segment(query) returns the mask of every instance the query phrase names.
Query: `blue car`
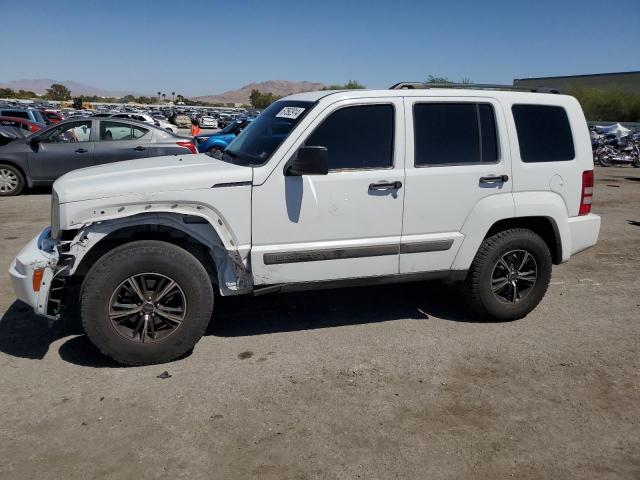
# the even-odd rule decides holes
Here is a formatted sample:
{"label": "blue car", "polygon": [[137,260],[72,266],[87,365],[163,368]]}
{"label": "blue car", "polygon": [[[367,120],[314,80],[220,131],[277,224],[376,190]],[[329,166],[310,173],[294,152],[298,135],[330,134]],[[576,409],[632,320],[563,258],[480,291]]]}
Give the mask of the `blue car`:
{"label": "blue car", "polygon": [[218,153],[223,151],[236,137],[253,120],[253,118],[233,120],[232,122],[219,132],[213,134],[201,135],[197,137],[198,149],[199,153],[205,153],[211,156],[216,156]]}

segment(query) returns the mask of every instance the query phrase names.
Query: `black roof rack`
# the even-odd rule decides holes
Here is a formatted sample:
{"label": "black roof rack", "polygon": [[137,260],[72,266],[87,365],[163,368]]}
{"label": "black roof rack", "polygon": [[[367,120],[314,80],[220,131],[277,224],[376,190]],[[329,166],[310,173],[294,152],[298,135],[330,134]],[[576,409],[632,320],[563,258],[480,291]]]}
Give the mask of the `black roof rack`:
{"label": "black roof rack", "polygon": [[507,85],[487,84],[450,83],[437,83],[415,82],[401,82],[391,86],[390,90],[409,89],[423,89],[440,88],[463,89],[486,90],[494,90],[517,91],[525,92],[548,93],[558,94],[561,93],[560,89],[549,87],[527,87]]}

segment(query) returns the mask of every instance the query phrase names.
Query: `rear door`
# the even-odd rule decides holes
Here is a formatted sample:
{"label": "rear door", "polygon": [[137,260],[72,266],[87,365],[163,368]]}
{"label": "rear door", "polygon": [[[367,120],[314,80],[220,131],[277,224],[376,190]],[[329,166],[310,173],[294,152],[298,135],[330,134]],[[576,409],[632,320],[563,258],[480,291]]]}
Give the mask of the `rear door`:
{"label": "rear door", "polygon": [[67,172],[77,169],[92,166],[93,160],[94,144],[92,134],[92,120],[84,120],[64,123],[46,131],[41,135],[34,137],[37,141],[28,144],[28,162],[32,179],[36,181],[53,181]]}
{"label": "rear door", "polygon": [[512,205],[511,159],[503,111],[499,102],[491,98],[404,97],[407,126],[406,191],[401,244],[400,273],[448,270],[464,237],[461,230],[471,211],[487,197],[498,195],[509,195],[507,200]]}
{"label": "rear door", "polygon": [[119,161],[143,158],[149,156],[149,145],[152,134],[149,128],[136,124],[108,119],[99,120],[98,138],[96,142],[94,154],[94,164],[97,165]]}

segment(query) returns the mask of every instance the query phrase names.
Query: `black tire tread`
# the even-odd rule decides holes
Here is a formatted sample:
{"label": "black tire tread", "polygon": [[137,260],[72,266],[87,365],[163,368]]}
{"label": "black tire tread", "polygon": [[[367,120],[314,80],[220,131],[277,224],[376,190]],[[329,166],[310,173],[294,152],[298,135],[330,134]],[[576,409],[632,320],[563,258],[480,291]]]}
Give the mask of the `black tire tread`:
{"label": "black tire tread", "polygon": [[[481,287],[481,277],[483,268],[487,262],[487,258],[498,245],[518,234],[530,237],[533,241],[539,241],[547,248],[547,252],[550,260],[551,256],[545,241],[538,234],[531,230],[524,228],[514,228],[501,231],[485,239],[480,246],[477,253],[467,274],[464,291],[466,300],[469,306],[483,318],[489,320],[495,320],[495,318],[489,315],[481,301],[480,289]],[[547,292],[548,284],[545,284],[543,292],[543,296]],[[527,313],[517,317],[522,319]]]}
{"label": "black tire tread", "polygon": [[[192,274],[201,277],[197,280],[204,285],[211,284],[206,270],[192,254],[177,246],[167,242],[152,240],[144,240],[124,244],[117,247],[107,253],[97,261],[87,274],[82,286],[80,300],[82,325],[83,329],[93,344],[106,356],[122,364],[134,366],[163,363],[174,360],[184,354],[194,346],[197,341],[204,335],[208,323],[204,323],[198,326],[193,326],[196,339],[193,343],[186,343],[181,349],[176,351],[168,358],[150,362],[146,361],[134,362],[113,352],[106,352],[100,345],[100,340],[92,336],[88,323],[92,317],[92,312],[87,310],[88,298],[96,287],[95,286],[101,276],[116,264],[131,260],[141,253],[156,253],[164,256],[175,257],[185,256],[182,260],[194,260],[201,268],[194,268]],[[208,312],[210,318],[212,312]],[[213,299],[213,288],[211,295]]]}

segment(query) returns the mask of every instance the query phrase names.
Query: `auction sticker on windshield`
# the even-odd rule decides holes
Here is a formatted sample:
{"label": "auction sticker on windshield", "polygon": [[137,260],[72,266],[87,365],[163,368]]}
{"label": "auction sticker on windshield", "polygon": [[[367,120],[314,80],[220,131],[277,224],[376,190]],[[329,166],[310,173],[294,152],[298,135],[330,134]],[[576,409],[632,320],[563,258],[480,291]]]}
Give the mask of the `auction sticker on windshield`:
{"label": "auction sticker on windshield", "polygon": [[279,118],[283,118],[296,119],[304,112],[305,108],[297,107],[285,107],[274,117]]}

